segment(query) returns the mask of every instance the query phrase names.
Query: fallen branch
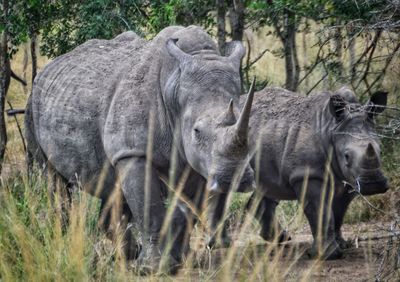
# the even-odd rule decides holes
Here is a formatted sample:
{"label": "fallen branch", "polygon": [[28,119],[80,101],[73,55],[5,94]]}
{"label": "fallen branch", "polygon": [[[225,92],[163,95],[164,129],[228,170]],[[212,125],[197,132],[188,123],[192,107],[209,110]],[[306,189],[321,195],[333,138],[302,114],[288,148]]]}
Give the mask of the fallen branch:
{"label": "fallen branch", "polygon": [[25,109],[12,109],[10,106],[10,109],[6,110],[7,115],[10,116],[14,116],[18,114],[23,114],[25,113]]}
{"label": "fallen branch", "polygon": [[360,241],[372,241],[384,239],[387,239],[400,236],[400,230],[398,231],[392,231],[392,233],[388,234],[379,234],[372,236],[366,236],[368,235],[362,236],[357,236],[357,240]]}
{"label": "fallen branch", "polygon": [[[22,132],[22,130],[17,118],[15,114],[13,115],[9,115],[9,113],[8,112],[13,110],[16,111],[21,111],[21,109],[14,110],[12,105],[8,100],[7,102],[10,108],[11,109],[7,111],[7,113],[9,116],[14,116],[15,121],[17,126],[18,131],[22,141],[24,152],[26,153],[27,150],[26,147],[24,136]],[[25,112],[25,110],[22,111]]]}

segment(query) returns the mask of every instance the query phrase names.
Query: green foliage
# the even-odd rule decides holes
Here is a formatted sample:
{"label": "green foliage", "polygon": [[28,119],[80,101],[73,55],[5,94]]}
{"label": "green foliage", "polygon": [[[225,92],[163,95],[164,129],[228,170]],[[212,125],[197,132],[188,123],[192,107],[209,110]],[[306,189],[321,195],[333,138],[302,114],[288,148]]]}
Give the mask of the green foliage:
{"label": "green foliage", "polygon": [[51,11],[47,20],[47,24],[42,27],[42,41],[41,50],[42,54],[51,57],[55,57],[65,53],[77,46],[90,39],[111,39],[120,33],[128,30],[132,30],[140,34],[154,35],[166,26],[173,25],[183,25],[198,24],[207,27],[211,27],[214,22],[209,13],[213,8],[213,1],[185,1],[181,0],[159,1],[145,1],[129,0],[123,1],[101,0],[86,1],[82,3],[76,0],[68,0],[66,1],[51,1],[48,7]]}
{"label": "green foliage", "polygon": [[0,30],[4,30],[7,32],[9,43],[9,50],[8,54],[11,58],[18,50],[19,45],[27,41],[33,33],[38,33],[41,28],[48,23],[49,12],[51,14],[51,1],[31,0],[27,1],[9,1],[9,6],[5,15],[2,9],[1,13],[6,16],[3,21],[0,22]]}
{"label": "green foliage", "polygon": [[50,10],[48,22],[42,29],[42,41],[41,50],[42,54],[51,57],[55,57],[65,53],[88,40],[93,38],[102,39],[109,39],[124,31],[132,30],[140,33],[140,28],[143,24],[145,19],[141,1],[131,0],[122,1],[102,0],[87,1],[83,2],[74,0],[68,0],[66,1],[51,1],[49,8]]}
{"label": "green foliage", "polygon": [[148,19],[149,19],[147,27],[151,32],[156,33],[162,29],[170,25],[182,25],[187,26],[193,24],[201,25],[205,28],[212,27],[215,23],[214,18],[209,13],[215,9],[215,1],[205,0],[201,1],[197,0],[175,0],[163,1],[157,0],[159,1],[151,1],[151,2],[148,8]]}

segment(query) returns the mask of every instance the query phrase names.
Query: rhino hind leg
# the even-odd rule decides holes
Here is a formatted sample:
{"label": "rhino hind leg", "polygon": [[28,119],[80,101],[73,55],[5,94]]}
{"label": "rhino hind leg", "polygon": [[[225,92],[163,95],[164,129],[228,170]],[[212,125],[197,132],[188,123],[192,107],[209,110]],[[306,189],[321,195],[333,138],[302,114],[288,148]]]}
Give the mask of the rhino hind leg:
{"label": "rhino hind leg", "polygon": [[53,166],[49,162],[46,167],[47,167],[47,173],[49,181],[48,184],[48,196],[51,204],[57,215],[59,215],[61,218],[62,225],[64,229],[68,226],[69,222],[69,212],[71,207],[72,199],[72,192],[73,188],[74,188],[72,184],[67,182],[63,176],[55,170]]}
{"label": "rhino hind leg", "polygon": [[[247,209],[249,210],[255,208],[255,217],[261,226],[260,235],[264,240],[268,241],[272,241],[276,240],[279,244],[291,240],[291,238],[287,231],[283,228],[281,226],[278,221],[275,220],[275,211],[279,201],[263,196],[262,195],[260,200],[257,200],[257,194],[253,193],[249,200],[247,204]],[[256,204],[258,203],[257,207],[252,207],[252,205]]]}

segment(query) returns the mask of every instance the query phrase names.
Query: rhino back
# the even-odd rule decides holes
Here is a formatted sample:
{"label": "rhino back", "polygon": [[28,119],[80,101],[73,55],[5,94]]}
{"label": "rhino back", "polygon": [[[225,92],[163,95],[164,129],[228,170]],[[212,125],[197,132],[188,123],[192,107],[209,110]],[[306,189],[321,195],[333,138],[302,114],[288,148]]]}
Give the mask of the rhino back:
{"label": "rhino back", "polygon": [[91,40],[48,64],[37,77],[33,89],[30,107],[34,126],[33,131],[37,142],[52,165],[68,180],[74,182],[75,175],[79,174],[84,182],[89,179],[95,174],[99,173],[106,162],[102,141],[102,129],[108,110],[110,102],[122,75],[138,63],[137,56],[139,50],[144,46],[145,42],[132,32],[127,32],[111,40]]}
{"label": "rhino back", "polygon": [[[280,88],[267,88],[255,94],[251,119],[251,136],[255,153],[253,160],[253,166],[260,169],[260,181],[263,187],[264,192],[270,196],[279,199],[295,199],[296,195],[291,187],[293,183],[302,179],[308,168],[311,176],[320,174],[323,169],[324,163],[324,152],[320,142],[319,136],[314,127],[317,111],[324,106],[329,95],[325,93],[318,94],[306,97]],[[260,163],[256,165],[257,154],[261,154],[260,158]],[[257,142],[260,142],[260,147],[257,147]],[[256,149],[261,147],[261,151]]]}
{"label": "rhino back", "polygon": [[267,122],[271,120],[283,120],[297,124],[310,124],[314,119],[315,112],[321,107],[323,107],[329,97],[329,93],[318,93],[307,96],[292,92],[282,88],[274,87],[266,88],[256,93],[253,106],[254,112],[263,122]]}

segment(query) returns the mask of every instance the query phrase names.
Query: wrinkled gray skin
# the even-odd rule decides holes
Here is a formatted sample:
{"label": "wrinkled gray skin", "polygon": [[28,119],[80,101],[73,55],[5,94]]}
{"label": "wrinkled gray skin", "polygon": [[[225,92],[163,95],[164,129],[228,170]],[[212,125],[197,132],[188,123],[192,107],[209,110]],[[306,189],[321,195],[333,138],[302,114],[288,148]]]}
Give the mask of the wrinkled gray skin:
{"label": "wrinkled gray skin", "polygon": [[[173,145],[177,147],[176,184],[187,167],[190,173],[184,191],[188,195],[196,196],[197,183],[206,184],[215,192],[228,191],[232,176],[239,170],[243,171],[239,189],[247,190],[254,182],[253,171],[249,164],[247,141],[248,117],[241,115],[237,122],[229,117],[228,106],[239,114],[238,104],[241,87],[239,71],[240,61],[244,53],[244,48],[240,42],[231,42],[232,53],[229,57],[221,57],[214,42],[200,27],[170,27],[163,30],[151,41],[145,41],[132,32],[126,32],[111,40],[91,40],[48,64],[37,77],[27,106],[26,121],[26,133],[29,151],[42,165],[46,164],[69,185],[81,184],[86,191],[102,199],[102,214],[105,228],[111,232],[122,222],[130,221],[142,234],[142,250],[138,258],[144,270],[154,271],[158,267],[161,249],[159,233],[165,214],[164,201],[168,190],[161,179],[168,179]],[[111,195],[115,190],[117,177],[123,194],[123,208],[120,222],[112,223],[110,210],[106,208]],[[137,245],[129,230],[125,234],[125,253],[128,258],[136,257]],[[173,245],[170,260],[171,268],[181,263],[181,254],[188,246]],[[174,216],[176,220],[170,226],[179,226],[179,220],[190,212],[181,203]],[[149,134],[152,135],[152,155],[148,156]],[[145,206],[148,210],[148,225],[145,225]],[[149,206],[144,205],[145,199],[149,199]],[[149,187],[147,198],[144,187]],[[150,176],[146,182],[146,173]]]}
{"label": "wrinkled gray skin", "polygon": [[[345,213],[351,201],[356,195],[353,189],[359,187],[362,195],[382,194],[388,190],[388,181],[381,171],[379,141],[376,137],[373,118],[375,114],[382,112],[387,101],[387,93],[381,92],[375,93],[366,105],[360,105],[353,92],[346,88],[342,88],[335,93],[321,93],[306,97],[278,88],[266,88],[255,94],[250,123],[250,137],[254,151],[252,166],[255,170],[259,169],[259,186],[249,201],[248,207],[257,202],[256,217],[262,226],[260,235],[266,240],[272,240],[276,234],[281,242],[289,238],[283,230],[274,230],[274,219],[275,209],[280,200],[301,200],[304,176],[308,174],[308,186],[305,194],[304,211],[312,230],[315,241],[309,255],[330,259],[339,258],[342,254],[342,248],[347,247],[346,241],[342,238],[341,229]],[[328,205],[328,196],[324,197],[322,249],[317,248],[316,241],[321,193],[323,193],[325,166],[329,161],[329,151],[333,152],[330,167],[333,177],[334,192],[332,206]],[[213,220],[217,222],[222,215],[215,212]],[[229,238],[223,237],[223,243],[229,243]],[[331,192],[328,188],[326,196]],[[331,187],[330,181],[326,187]]]}

